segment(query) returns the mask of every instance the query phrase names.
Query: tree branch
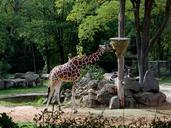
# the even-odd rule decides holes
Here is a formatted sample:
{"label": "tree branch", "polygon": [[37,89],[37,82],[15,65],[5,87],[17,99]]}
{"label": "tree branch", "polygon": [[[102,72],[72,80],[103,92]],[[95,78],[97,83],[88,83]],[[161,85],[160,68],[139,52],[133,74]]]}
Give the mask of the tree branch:
{"label": "tree branch", "polygon": [[131,0],[132,5],[133,7],[134,13],[135,23],[136,35],[137,39],[136,37],[137,49],[138,55],[140,55],[139,52],[140,52],[141,44],[141,29],[140,16],[139,12],[140,6],[140,2],[142,1],[138,0]]}
{"label": "tree branch", "polygon": [[169,19],[171,8],[171,1],[169,0],[166,1],[165,11],[165,15],[164,20],[155,34],[151,39],[149,44],[149,48],[150,50],[155,43],[157,39],[158,40],[162,33],[165,27],[166,26]]}

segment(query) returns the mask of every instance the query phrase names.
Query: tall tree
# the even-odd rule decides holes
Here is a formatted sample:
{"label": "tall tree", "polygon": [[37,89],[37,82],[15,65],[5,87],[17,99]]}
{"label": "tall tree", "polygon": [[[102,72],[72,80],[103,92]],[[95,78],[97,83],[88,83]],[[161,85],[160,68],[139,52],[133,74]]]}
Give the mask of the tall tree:
{"label": "tall tree", "polygon": [[[143,85],[143,81],[145,73],[148,69],[148,57],[150,49],[155,43],[159,38],[165,27],[169,18],[170,10],[171,6],[171,2],[170,0],[166,0],[165,7],[165,14],[163,19],[160,20],[164,20],[163,21],[156,32],[152,34],[154,36],[150,36],[150,31],[152,15],[152,11],[154,7],[155,3],[155,0],[144,0],[144,2],[140,1],[142,0],[131,0],[134,12],[134,17],[136,32],[136,38],[137,50],[137,54],[139,69],[140,82],[141,86]],[[143,2],[144,5],[143,19],[141,19],[140,15],[140,11],[142,8],[140,7]],[[143,22],[140,21],[144,20],[143,21]]]}

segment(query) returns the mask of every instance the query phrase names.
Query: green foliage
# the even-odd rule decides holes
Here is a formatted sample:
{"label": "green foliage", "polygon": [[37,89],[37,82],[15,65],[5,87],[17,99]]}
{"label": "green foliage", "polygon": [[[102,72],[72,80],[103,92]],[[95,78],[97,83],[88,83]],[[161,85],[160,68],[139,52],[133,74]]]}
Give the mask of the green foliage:
{"label": "green foliage", "polygon": [[[20,54],[25,55],[23,52],[30,53],[30,50],[23,48],[24,47],[31,47],[33,43],[35,47],[40,53],[46,65],[48,58],[50,63],[51,68],[57,65],[67,61],[67,57],[68,53],[72,53],[73,56],[77,54],[80,56],[84,55],[84,52],[91,53],[97,48],[98,44],[103,43],[107,40],[108,41],[110,37],[117,36],[119,1],[117,0],[31,0],[33,1],[25,0],[27,1],[14,0],[10,1],[8,0],[0,1],[0,54],[6,55],[3,59],[7,60],[7,63],[11,65],[12,69],[16,69],[12,63],[8,60],[12,59],[12,61],[17,61],[19,57],[16,55]],[[152,18],[151,25],[150,36],[152,36],[162,22],[164,7],[165,3],[161,0],[156,1],[152,11]],[[130,37],[135,35],[134,23],[132,5],[130,1],[126,1],[126,36]],[[161,43],[165,53],[170,50],[170,22],[161,38]],[[141,23],[143,23],[144,1],[142,1],[140,12]],[[159,49],[152,49],[157,52],[152,53],[153,59],[157,59],[154,56],[158,53]],[[17,9],[14,8],[17,1],[19,1],[19,8]],[[24,66],[19,65],[18,68],[24,69]],[[23,47],[17,47],[21,44]],[[29,66],[34,64],[28,63]],[[22,52],[20,52],[20,49],[23,49]],[[26,57],[22,59],[27,60]],[[49,57],[48,57],[47,53],[48,51]],[[9,69],[4,69],[7,71]]]}
{"label": "green foliage", "polygon": [[88,65],[83,69],[81,71],[81,77],[85,76],[88,72],[90,74],[92,79],[98,80],[102,80],[103,78],[104,70],[98,66],[96,65]]}
{"label": "green foliage", "polygon": [[0,113],[0,127],[3,128],[18,128],[17,124],[13,122],[11,117],[10,117],[5,113]]}
{"label": "green foliage", "polygon": [[2,77],[2,78],[7,76],[7,71],[9,71],[11,67],[5,60],[1,60],[0,63],[0,77]]}

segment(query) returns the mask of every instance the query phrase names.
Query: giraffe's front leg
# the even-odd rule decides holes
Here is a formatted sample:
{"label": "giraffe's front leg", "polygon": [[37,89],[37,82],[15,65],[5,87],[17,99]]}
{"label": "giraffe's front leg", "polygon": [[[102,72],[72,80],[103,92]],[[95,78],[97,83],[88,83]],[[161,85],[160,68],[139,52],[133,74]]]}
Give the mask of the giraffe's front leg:
{"label": "giraffe's front leg", "polygon": [[76,87],[76,83],[74,81],[72,89],[72,111],[73,113],[77,113],[78,112],[76,108],[75,99],[75,95]]}

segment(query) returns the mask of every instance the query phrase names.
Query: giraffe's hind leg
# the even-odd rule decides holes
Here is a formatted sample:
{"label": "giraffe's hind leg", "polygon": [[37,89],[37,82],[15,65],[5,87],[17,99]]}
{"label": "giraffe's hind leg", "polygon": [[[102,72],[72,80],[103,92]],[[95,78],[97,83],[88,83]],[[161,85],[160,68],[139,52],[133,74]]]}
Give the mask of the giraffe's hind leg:
{"label": "giraffe's hind leg", "polygon": [[73,113],[77,113],[78,112],[76,108],[75,100],[75,96],[76,86],[76,82],[73,83],[72,92],[72,109]]}
{"label": "giraffe's hind leg", "polygon": [[48,107],[52,97],[55,91],[55,89],[57,85],[55,85],[59,82],[58,81],[54,81],[50,80],[50,85],[48,91],[48,96],[46,105],[45,109],[47,109],[47,107]]}
{"label": "giraffe's hind leg", "polygon": [[59,110],[60,111],[62,112],[61,108],[60,105],[61,107],[60,96],[60,90],[62,83],[63,82],[59,82],[55,89],[54,95],[52,99],[52,104],[54,104],[57,99]]}

